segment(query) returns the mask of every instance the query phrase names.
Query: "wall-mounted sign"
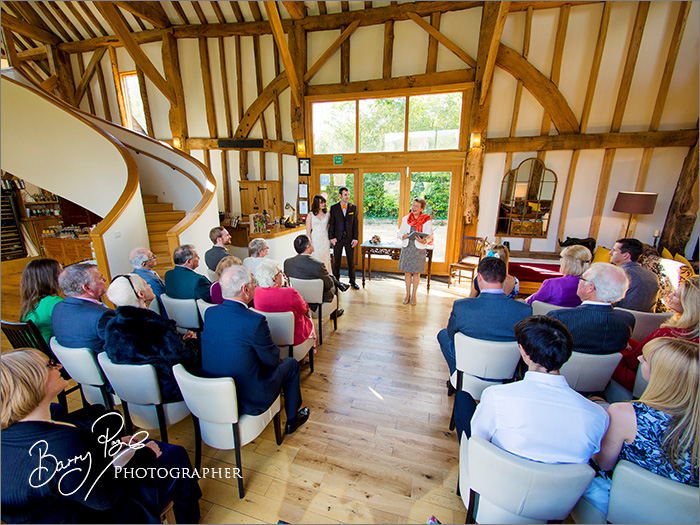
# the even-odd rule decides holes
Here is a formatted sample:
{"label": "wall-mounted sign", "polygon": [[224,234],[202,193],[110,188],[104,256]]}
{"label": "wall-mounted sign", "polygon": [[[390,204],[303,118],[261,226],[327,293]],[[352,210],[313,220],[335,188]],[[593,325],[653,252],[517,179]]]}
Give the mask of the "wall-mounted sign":
{"label": "wall-mounted sign", "polygon": [[333,158],[333,164],[336,165],[342,165],[343,163],[343,156],[341,155],[334,155]]}
{"label": "wall-mounted sign", "polygon": [[310,159],[308,158],[299,158],[299,175],[310,175]]}

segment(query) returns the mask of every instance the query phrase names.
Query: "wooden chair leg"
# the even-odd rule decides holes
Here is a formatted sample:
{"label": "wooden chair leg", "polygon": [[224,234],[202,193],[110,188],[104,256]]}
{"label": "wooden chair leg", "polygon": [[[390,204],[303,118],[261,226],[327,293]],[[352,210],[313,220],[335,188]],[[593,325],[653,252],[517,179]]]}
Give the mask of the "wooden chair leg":
{"label": "wooden chair leg", "polygon": [[309,358],[310,372],[313,373],[314,371],[314,351],[315,347],[312,347],[309,352]]}
{"label": "wooden chair leg", "polygon": [[127,435],[132,435],[133,433],[133,424],[129,414],[128,405],[127,403],[123,401],[122,404],[123,409],[124,413],[125,425]]}
{"label": "wooden chair leg", "polygon": [[273,422],[275,433],[276,442],[279,447],[282,444],[284,439],[284,435],[281,428],[281,419],[280,412],[277,412],[273,418]]}
{"label": "wooden chair leg", "polygon": [[168,443],[167,425],[165,420],[164,409],[162,405],[155,405],[159,426],[161,441]]}
{"label": "wooden chair leg", "polygon": [[235,423],[232,425],[233,429],[233,434],[235,450],[235,454],[236,466],[239,470],[240,476],[237,477],[238,486],[239,492],[239,499],[244,499],[244,492],[242,470],[242,464],[240,447],[240,440],[238,424]]}
{"label": "wooden chair leg", "polygon": [[469,507],[467,511],[466,517],[465,524],[476,524],[475,517],[475,510],[474,508],[476,504],[476,493],[470,488],[469,501]]}
{"label": "wooden chair leg", "polygon": [[318,336],[319,346],[322,345],[322,304],[318,304]]}
{"label": "wooden chair leg", "polygon": [[202,454],[202,447],[201,430],[199,420],[196,416],[192,415],[195,437],[195,468],[198,472],[201,466]]}
{"label": "wooden chair leg", "polygon": [[451,431],[455,430],[455,411],[454,402],[450,421],[449,426],[449,430]]}

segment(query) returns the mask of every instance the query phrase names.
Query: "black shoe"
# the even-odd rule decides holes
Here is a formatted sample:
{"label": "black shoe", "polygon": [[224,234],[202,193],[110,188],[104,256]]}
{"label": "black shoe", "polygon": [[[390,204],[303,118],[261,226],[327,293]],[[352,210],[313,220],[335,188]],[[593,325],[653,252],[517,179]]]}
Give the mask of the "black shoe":
{"label": "black shoe", "polygon": [[286,434],[292,434],[302,425],[308,420],[310,413],[309,407],[304,407],[298,411],[296,418],[291,422],[287,421],[285,429]]}
{"label": "black shoe", "polygon": [[338,317],[342,316],[344,313],[344,309],[339,309],[332,313],[331,313],[330,317],[331,319],[335,319]]}
{"label": "black shoe", "polygon": [[447,385],[448,393],[448,397],[454,395],[456,391],[455,389],[452,385],[450,380],[447,380],[446,385]]}
{"label": "black shoe", "polygon": [[353,289],[358,290],[360,289],[359,285],[355,282],[354,281],[350,283],[350,285]]}
{"label": "black shoe", "polygon": [[349,289],[350,285],[343,283],[342,283],[338,281],[337,286],[340,291],[343,292],[347,291]]}

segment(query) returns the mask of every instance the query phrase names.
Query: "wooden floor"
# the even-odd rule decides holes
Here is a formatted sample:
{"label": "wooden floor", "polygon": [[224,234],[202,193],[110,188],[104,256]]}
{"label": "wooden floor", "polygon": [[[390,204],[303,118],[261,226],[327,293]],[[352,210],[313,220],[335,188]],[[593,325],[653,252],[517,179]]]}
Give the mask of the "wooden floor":
{"label": "wooden floor", "polygon": [[[310,420],[278,448],[271,424],[258,439],[242,448],[245,499],[239,500],[235,479],[210,479],[200,480],[202,523],[276,523],[281,520],[292,523],[424,523],[433,514],[443,523],[465,523],[465,508],[455,492],[458,474],[458,445],[456,433],[447,431],[453,399],[446,396],[447,368],[436,341],[436,333],[446,325],[453,301],[468,294],[468,285],[448,288],[434,279],[428,296],[423,281],[417,306],[403,305],[404,284],[393,276],[375,274],[365,289],[341,294],[341,305],[345,310],[334,333],[331,322],[324,323],[324,343],[315,356],[315,372],[311,375],[307,365],[301,369],[302,400],[311,408]],[[17,295],[19,274],[2,275],[2,318],[9,320],[17,319],[19,309]],[[185,446],[194,460],[193,428],[189,418],[170,428],[170,442]],[[220,451],[204,446],[203,467],[232,467],[235,463],[233,451]],[[9,348],[3,335],[2,349]],[[78,403],[77,394],[70,403]]]}

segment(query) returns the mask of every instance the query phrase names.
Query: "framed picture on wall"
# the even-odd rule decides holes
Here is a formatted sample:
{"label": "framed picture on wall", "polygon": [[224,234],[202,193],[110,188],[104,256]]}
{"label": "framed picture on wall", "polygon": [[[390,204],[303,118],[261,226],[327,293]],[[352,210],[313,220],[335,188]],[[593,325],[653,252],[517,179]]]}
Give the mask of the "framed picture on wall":
{"label": "framed picture on wall", "polygon": [[310,175],[310,158],[299,158],[299,175]]}

